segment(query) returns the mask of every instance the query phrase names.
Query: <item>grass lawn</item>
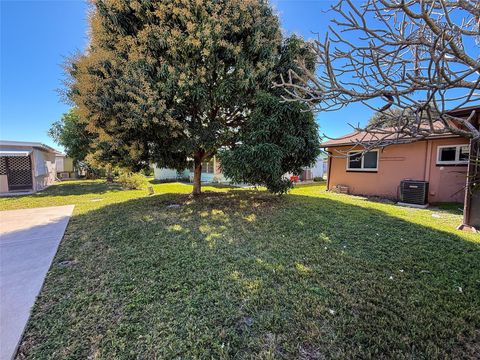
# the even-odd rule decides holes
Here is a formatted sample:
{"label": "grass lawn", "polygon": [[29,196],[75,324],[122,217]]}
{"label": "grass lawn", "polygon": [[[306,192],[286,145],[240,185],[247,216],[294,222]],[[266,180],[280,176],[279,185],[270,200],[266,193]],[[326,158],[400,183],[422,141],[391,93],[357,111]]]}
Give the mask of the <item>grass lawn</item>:
{"label": "grass lawn", "polygon": [[[204,187],[210,193],[194,201],[187,196],[192,187],[182,184],[154,184],[156,195],[148,197],[145,191],[123,191],[99,182],[65,182],[35,195],[0,199],[0,210],[68,204],[76,204],[74,214],[34,309],[17,358],[54,359],[188,359],[348,359],[393,359],[480,358],[480,236],[455,231],[462,218],[455,205],[431,210],[408,209],[351,196],[326,193],[323,185],[299,187],[282,198],[259,191]],[[74,261],[71,267],[58,266],[64,260]]]}

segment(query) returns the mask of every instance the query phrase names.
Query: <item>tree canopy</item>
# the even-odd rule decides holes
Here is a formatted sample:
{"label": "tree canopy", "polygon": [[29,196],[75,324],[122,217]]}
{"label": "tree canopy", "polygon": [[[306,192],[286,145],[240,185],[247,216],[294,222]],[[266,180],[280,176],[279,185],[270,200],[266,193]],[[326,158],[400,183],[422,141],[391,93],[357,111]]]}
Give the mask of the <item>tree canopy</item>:
{"label": "tree canopy", "polygon": [[90,44],[86,51],[72,59],[68,69],[71,78],[68,96],[78,106],[80,115],[88,122],[88,130],[98,135],[95,147],[95,157],[137,170],[147,167],[151,161],[162,167],[184,169],[193,162],[195,167],[194,194],[200,193],[201,164],[216,154],[218,149],[231,147],[238,143],[255,107],[258,91],[270,91],[278,67],[283,43],[278,19],[267,2],[262,0],[232,0],[228,1],[196,0],[168,0],[157,2],[134,0],[97,0],[93,2],[90,18]]}
{"label": "tree canopy", "polygon": [[291,181],[283,175],[287,173],[301,174],[302,167],[311,165],[320,153],[318,129],[313,116],[311,112],[305,111],[305,107],[299,104],[283,104],[278,97],[266,92],[258,93],[255,108],[247,126],[242,133],[241,143],[229,150],[220,151],[221,166],[225,176],[236,182],[242,182],[254,185],[264,185],[273,193],[285,193],[292,185]]}
{"label": "tree canopy", "polygon": [[47,134],[58,144],[64,147],[67,156],[73,159],[74,163],[84,161],[91,149],[91,145],[95,137],[95,135],[87,131],[86,128],[87,124],[81,120],[74,107],[62,115],[61,119],[53,123]]}
{"label": "tree canopy", "polygon": [[[220,151],[221,166],[225,176],[237,182],[242,182],[257,185],[265,185],[268,190],[277,193],[284,193],[292,186],[292,182],[283,175],[287,173],[300,174],[303,167],[311,165],[316,159],[320,153],[318,128],[313,115],[306,105],[298,103],[284,102],[281,97],[287,94],[282,89],[277,88],[257,93],[254,110],[246,125],[240,132],[240,141],[232,147]],[[306,43],[295,35],[285,39],[279,52],[279,60],[273,71],[277,77],[288,74],[289,70],[301,71],[297,64],[297,60],[301,59],[309,70],[313,70],[315,65],[315,57]]]}

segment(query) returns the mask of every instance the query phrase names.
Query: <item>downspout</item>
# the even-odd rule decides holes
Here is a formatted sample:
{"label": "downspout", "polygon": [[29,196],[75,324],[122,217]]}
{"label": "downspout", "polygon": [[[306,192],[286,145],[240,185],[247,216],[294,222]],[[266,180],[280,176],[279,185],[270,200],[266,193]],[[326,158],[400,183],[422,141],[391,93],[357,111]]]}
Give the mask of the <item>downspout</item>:
{"label": "downspout", "polygon": [[432,153],[432,143],[430,140],[426,140],[426,153],[425,158],[424,177],[424,181],[429,182],[430,178],[431,163]]}
{"label": "downspout", "polygon": [[330,189],[330,180],[331,170],[332,154],[327,148],[326,151],[328,154],[328,158],[327,175],[327,191],[331,190]]}

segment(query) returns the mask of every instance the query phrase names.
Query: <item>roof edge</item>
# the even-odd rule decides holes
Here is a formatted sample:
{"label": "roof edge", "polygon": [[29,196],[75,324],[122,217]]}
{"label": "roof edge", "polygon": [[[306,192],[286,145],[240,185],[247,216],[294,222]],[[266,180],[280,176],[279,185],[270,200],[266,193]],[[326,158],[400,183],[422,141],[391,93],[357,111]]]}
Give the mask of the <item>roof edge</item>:
{"label": "roof edge", "polygon": [[15,146],[32,147],[39,148],[46,151],[54,153],[60,153],[57,150],[45,144],[38,142],[32,142],[16,141],[4,140],[0,140],[0,146]]}
{"label": "roof edge", "polygon": [[[460,135],[452,134],[447,134],[443,135],[439,134],[438,135],[430,136],[423,138],[416,139],[416,138],[405,139],[398,142],[393,142],[384,146],[396,145],[400,145],[407,144],[419,141],[433,140],[437,139],[441,139],[456,138],[461,137]],[[320,148],[326,148],[337,147],[367,144],[375,143],[378,141],[362,141],[358,143],[353,141],[349,141],[351,142],[339,143],[329,144],[327,142],[320,144]]]}

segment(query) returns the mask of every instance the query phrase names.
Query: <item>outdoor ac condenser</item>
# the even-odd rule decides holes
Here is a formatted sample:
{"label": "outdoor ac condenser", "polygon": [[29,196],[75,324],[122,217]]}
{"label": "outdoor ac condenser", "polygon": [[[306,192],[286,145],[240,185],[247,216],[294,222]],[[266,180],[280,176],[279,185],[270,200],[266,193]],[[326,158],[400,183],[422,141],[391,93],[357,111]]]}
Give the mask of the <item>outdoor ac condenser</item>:
{"label": "outdoor ac condenser", "polygon": [[410,180],[402,180],[400,184],[400,201],[404,203],[411,204],[422,205],[427,204],[428,200],[428,182],[424,181]]}

